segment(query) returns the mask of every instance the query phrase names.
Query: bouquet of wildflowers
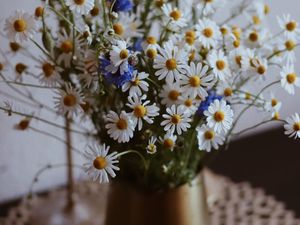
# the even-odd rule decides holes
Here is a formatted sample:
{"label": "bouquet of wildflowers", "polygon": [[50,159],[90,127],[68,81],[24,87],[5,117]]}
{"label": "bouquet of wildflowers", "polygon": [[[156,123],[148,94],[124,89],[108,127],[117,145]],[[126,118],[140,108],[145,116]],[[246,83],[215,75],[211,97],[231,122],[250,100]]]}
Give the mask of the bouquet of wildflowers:
{"label": "bouquet of wildflowers", "polygon": [[[300,87],[300,81],[294,69],[295,49],[298,45],[300,30],[297,23],[288,14],[278,18],[280,29],[278,33],[272,34],[263,23],[270,10],[268,6],[262,2],[242,1],[235,5],[228,17],[220,19],[215,18],[230,1],[222,0],[143,0],[138,1],[122,0],[43,0],[33,14],[18,10],[5,20],[2,35],[9,39],[10,54],[2,50],[0,72],[2,81],[32,104],[66,118],[76,127],[70,131],[89,137],[90,147],[84,151],[78,149],[87,160],[84,166],[88,174],[94,179],[104,183],[115,177],[126,180],[144,189],[157,190],[177,186],[191,181],[209,160],[212,152],[227,146],[231,138],[250,129],[272,121],[284,124],[286,134],[300,139],[300,119],[297,113],[283,121],[278,114],[282,104],[273,94],[267,94],[276,84],[293,96],[296,87]],[[10,102],[6,102],[0,108],[10,115],[15,114],[25,117],[15,127],[20,130],[33,129],[30,121],[35,120],[65,128],[43,118],[39,110],[33,113],[24,113],[16,110]],[[262,122],[236,134],[235,128],[249,108],[255,108],[262,113]],[[41,88],[54,93],[55,108],[50,107],[39,101],[28,91],[32,88]],[[11,54],[27,56],[28,60],[13,65],[8,56]],[[249,92],[246,88],[258,84],[264,87],[256,93]],[[270,78],[268,72],[271,67],[277,68],[277,73]],[[79,130],[86,121],[90,121],[88,129]],[[30,68],[29,59],[35,66],[36,74]],[[39,51],[38,55],[32,52],[33,47]],[[242,17],[246,18],[242,25],[239,20]],[[14,71],[15,77],[8,76]]]}

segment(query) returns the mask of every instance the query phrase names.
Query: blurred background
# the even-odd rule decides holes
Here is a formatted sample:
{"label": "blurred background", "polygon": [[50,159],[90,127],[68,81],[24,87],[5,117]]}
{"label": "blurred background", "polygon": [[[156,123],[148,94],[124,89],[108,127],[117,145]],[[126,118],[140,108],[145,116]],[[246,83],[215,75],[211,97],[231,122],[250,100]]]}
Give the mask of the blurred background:
{"label": "blurred background", "polygon": [[[300,214],[300,193],[300,143],[289,139],[283,133],[283,129],[275,125],[266,125],[244,135],[234,142],[226,152],[222,152],[211,166],[216,172],[229,176],[236,181],[249,181],[255,186],[264,188],[269,193],[274,195]],[[27,193],[34,176],[39,169],[49,163],[64,163],[66,160],[64,144],[41,134],[29,131],[21,132],[14,130],[13,126],[19,122],[20,118],[15,116],[9,117],[1,112],[0,117],[0,204],[18,198]],[[276,17],[286,13],[290,13],[295,20],[300,21],[299,8],[300,4],[298,0],[270,0],[265,2],[271,7],[271,13],[266,22],[274,34],[278,29]],[[2,33],[4,19],[17,9],[22,9],[33,13],[40,1],[32,0],[12,0],[8,1],[0,0],[0,25]],[[61,168],[46,172],[37,184],[35,190],[43,191],[66,183],[66,170]],[[283,106],[281,112],[283,118],[295,112],[300,113],[299,88],[294,97],[290,97],[283,89],[279,88],[275,94],[277,98],[283,101]],[[243,129],[260,121],[262,117],[258,116],[257,112],[253,110],[246,113],[237,129]],[[60,130],[45,126],[35,121],[34,126],[40,129],[45,129],[49,132],[55,134],[63,139],[65,134]],[[33,95],[42,102],[51,99],[51,94],[41,90],[34,90]],[[86,140],[78,135],[73,137],[76,148],[83,150],[86,146]],[[46,112],[42,116],[58,123],[64,123]],[[30,105],[18,105],[23,112],[30,113]],[[8,49],[6,40],[0,37],[0,45],[2,49]],[[13,94],[5,85],[0,83],[0,90]],[[75,154],[75,164],[82,164],[82,159]],[[269,76],[278,75],[280,71],[275,69],[270,72]],[[84,177],[81,172],[74,170],[76,178]],[[10,99],[0,94],[0,102]],[[260,90],[256,87],[248,87],[250,91]],[[34,72],[36,65],[29,65]],[[300,67],[297,63],[296,71],[300,72]],[[12,64],[19,62],[12,58]],[[299,50],[296,57],[300,59]],[[49,101],[50,108],[54,105]],[[27,62],[25,58],[20,60]],[[40,56],[37,51],[36,56]]]}

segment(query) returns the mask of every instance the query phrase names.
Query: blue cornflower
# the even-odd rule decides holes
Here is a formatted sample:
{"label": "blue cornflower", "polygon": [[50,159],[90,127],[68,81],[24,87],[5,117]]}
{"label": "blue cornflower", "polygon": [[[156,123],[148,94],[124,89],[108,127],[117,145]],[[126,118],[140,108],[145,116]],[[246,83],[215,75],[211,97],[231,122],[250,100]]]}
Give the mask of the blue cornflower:
{"label": "blue cornflower", "polygon": [[108,83],[113,84],[119,88],[120,87],[125,83],[131,80],[132,78],[134,69],[133,66],[129,65],[128,66],[128,71],[123,73],[123,74],[120,73],[120,69],[118,69],[116,73],[113,73],[107,70],[107,67],[111,65],[111,62],[105,58],[104,57],[100,57],[100,68],[99,66],[100,71],[103,75],[105,79]]}
{"label": "blue cornflower", "polygon": [[[133,6],[133,3],[129,0],[116,0],[113,7],[113,11],[118,12],[122,11],[125,12],[132,10]],[[108,0],[112,3],[113,3],[114,0]]]}
{"label": "blue cornflower", "polygon": [[205,100],[201,102],[198,108],[197,113],[198,115],[203,116],[204,111],[206,111],[210,105],[214,100],[220,100],[224,97],[217,95],[214,91],[210,91],[209,90],[208,95]]}
{"label": "blue cornflower", "polygon": [[143,51],[142,44],[144,40],[143,38],[138,38],[134,43],[132,47],[128,48],[131,50],[137,52],[141,52]]}

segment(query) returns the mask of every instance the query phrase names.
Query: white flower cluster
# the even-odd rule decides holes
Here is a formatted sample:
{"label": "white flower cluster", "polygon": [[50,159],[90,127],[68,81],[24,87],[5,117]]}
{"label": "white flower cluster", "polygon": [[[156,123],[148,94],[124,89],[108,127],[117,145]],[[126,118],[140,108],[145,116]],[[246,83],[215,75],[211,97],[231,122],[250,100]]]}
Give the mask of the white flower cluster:
{"label": "white flower cluster", "polygon": [[[263,92],[277,84],[293,96],[296,87],[300,87],[300,81],[294,68],[295,52],[300,36],[300,30],[297,23],[288,14],[278,18],[280,31],[273,35],[263,23],[270,10],[268,6],[260,1],[250,4],[244,1],[234,9],[231,16],[221,21],[214,20],[215,12],[220,11],[227,2],[223,0],[190,0],[171,3],[163,0],[150,1],[146,0],[134,3],[129,0],[66,0],[65,4],[56,6],[38,7],[34,16],[19,10],[5,22],[5,30],[13,52],[18,44],[18,52],[24,41],[28,41],[39,47],[44,55],[38,62],[40,86],[54,89],[57,95],[55,99],[58,114],[74,118],[84,115],[92,121],[99,133],[101,142],[126,150],[137,147],[143,149],[146,157],[151,157],[162,149],[176,150],[180,141],[187,139],[185,146],[198,146],[199,150],[211,151],[218,148],[228,140],[242,116],[251,106],[267,113],[268,117],[262,124],[271,121],[284,122],[287,135],[300,138],[300,122],[298,113],[286,120],[282,120],[279,115],[282,104],[272,93],[269,98],[263,98]],[[108,174],[114,177],[118,167],[114,166],[120,153],[107,154],[109,148],[104,145],[85,154],[88,159],[87,171],[102,182],[108,182]],[[29,66],[24,63],[20,63],[15,66],[16,81],[24,82],[24,74],[30,74]],[[57,16],[60,22],[57,28],[51,28],[47,24],[47,16]],[[258,94],[247,91],[247,84],[254,86],[254,82],[265,86]],[[245,14],[247,19],[245,26],[238,26],[235,19]],[[280,72],[270,77],[269,72],[272,67],[279,68]],[[41,38],[43,45],[35,38],[39,29],[42,33]],[[4,60],[0,65],[1,75],[7,64]],[[197,137],[198,143],[193,142],[193,136]]]}

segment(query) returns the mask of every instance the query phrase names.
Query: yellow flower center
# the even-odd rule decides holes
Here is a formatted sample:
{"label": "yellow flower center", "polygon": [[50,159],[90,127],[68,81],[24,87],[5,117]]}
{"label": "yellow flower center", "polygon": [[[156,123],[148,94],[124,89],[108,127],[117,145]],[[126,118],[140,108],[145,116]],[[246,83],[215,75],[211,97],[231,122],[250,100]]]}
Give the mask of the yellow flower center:
{"label": "yellow flower center", "polygon": [[41,17],[43,15],[44,9],[43,7],[37,7],[35,10],[35,16],[37,17]]}
{"label": "yellow flower center", "polygon": [[19,19],[15,20],[13,25],[16,32],[24,32],[26,30],[27,26],[27,24],[25,20],[23,19]]}
{"label": "yellow flower center", "polygon": [[74,0],[74,3],[78,5],[83,5],[85,2],[85,0]]}
{"label": "yellow flower center", "polygon": [[191,30],[190,30],[186,32],[185,35],[186,37],[190,37],[195,38],[196,36],[196,35],[195,31]]}
{"label": "yellow flower center", "polygon": [[224,112],[220,111],[216,111],[218,112],[215,112],[214,116],[214,120],[217,122],[220,122],[224,120],[225,116]]}
{"label": "yellow flower center", "polygon": [[156,38],[153,36],[148,36],[146,40],[148,44],[156,44],[157,42]]}
{"label": "yellow flower center", "polygon": [[279,112],[275,112],[273,118],[273,120],[279,120],[280,119],[280,115]]}
{"label": "yellow flower center", "polygon": [[230,88],[225,88],[224,91],[224,95],[225,97],[229,97],[232,96],[232,89]]}
{"label": "yellow flower center", "polygon": [[252,42],[257,42],[259,38],[259,36],[257,32],[253,32],[249,34],[249,40]]}
{"label": "yellow flower center", "polygon": [[173,124],[177,124],[180,123],[181,119],[181,116],[177,114],[174,114],[171,119],[171,121]]}
{"label": "yellow flower center", "polygon": [[193,103],[192,99],[188,99],[186,100],[185,100],[184,104],[186,107],[190,107],[194,104]]}
{"label": "yellow flower center", "polygon": [[138,105],[140,106],[136,106],[134,109],[134,114],[135,116],[141,118],[139,117],[144,117],[146,115],[147,111],[147,109],[142,105]]}
{"label": "yellow flower center", "polygon": [[232,30],[233,35],[238,39],[240,39],[241,35],[241,30],[237,27],[233,27]]}
{"label": "yellow flower center", "polygon": [[298,132],[299,130],[300,132],[300,122],[296,122],[293,127],[294,130]]}
{"label": "yellow flower center", "polygon": [[157,55],[157,51],[155,49],[151,49],[151,48],[147,50],[146,53],[147,57],[151,58],[149,59],[154,59]]}
{"label": "yellow flower center", "polygon": [[292,21],[286,24],[286,29],[291,32],[295,30],[297,27],[297,23],[294,21]]}
{"label": "yellow flower center", "polygon": [[76,97],[74,95],[70,94],[66,95],[63,99],[63,102],[65,106],[70,107],[74,106],[75,104],[76,106]]}
{"label": "yellow flower center", "polygon": [[1,62],[0,64],[0,71],[2,71],[4,67],[4,66]]}
{"label": "yellow flower center", "polygon": [[91,107],[90,103],[89,102],[85,102],[85,103],[80,104],[81,107],[85,113],[87,113]]}
{"label": "yellow flower center", "polygon": [[250,100],[251,98],[251,94],[247,92],[246,94],[245,92],[245,98],[246,100]]}
{"label": "yellow flower center", "polygon": [[186,37],[185,38],[186,43],[190,44],[188,45],[193,45],[195,41],[195,37],[188,36]]}
{"label": "yellow flower center", "polygon": [[55,69],[54,66],[49,63],[45,63],[44,65],[43,63],[42,69],[44,73],[45,77],[47,77],[47,78],[51,76],[53,73]]}
{"label": "yellow flower center", "polygon": [[176,9],[174,10],[170,13],[170,17],[171,17],[176,21],[180,19],[181,17],[182,16],[180,11]]}
{"label": "yellow flower center", "polygon": [[236,49],[237,48],[240,46],[240,41],[239,40],[235,40],[234,42],[233,40],[233,45]]}
{"label": "yellow flower center", "polygon": [[119,119],[117,123],[116,124],[117,128],[121,130],[123,130],[127,129],[128,125],[127,121],[123,119]]}
{"label": "yellow flower center", "polygon": [[287,50],[291,51],[296,47],[296,43],[292,40],[287,40],[289,41],[286,41],[285,45]]}
{"label": "yellow flower center", "polygon": [[201,84],[201,80],[198,76],[194,75],[196,76],[191,76],[189,79],[190,86],[195,87],[199,87]]}
{"label": "yellow flower center", "polygon": [[193,51],[189,54],[189,61],[193,61],[195,59],[196,53],[197,52]]}
{"label": "yellow flower center", "polygon": [[224,36],[228,34],[228,29],[224,28],[226,27],[221,27],[223,28],[220,28],[220,31],[222,34]]}
{"label": "yellow flower center", "polygon": [[22,130],[26,130],[29,126],[30,121],[28,119],[24,119],[20,121],[17,127],[18,127],[18,129]]}
{"label": "yellow flower center", "polygon": [[173,140],[168,138],[169,139],[165,139],[164,141],[164,145],[165,147],[170,149],[171,148],[174,146],[174,141]]}
{"label": "yellow flower center", "polygon": [[264,10],[265,15],[269,14],[270,10],[270,7],[266,4],[265,3]]}
{"label": "yellow flower center", "polygon": [[217,60],[216,65],[219,71],[220,69],[221,71],[225,69],[226,65],[226,62],[222,60]]}
{"label": "yellow flower center", "polygon": [[113,25],[114,32],[119,35],[121,36],[124,32],[124,29],[122,25],[118,23],[117,23]]}
{"label": "yellow flower center", "polygon": [[271,102],[272,107],[275,107],[278,103],[279,102],[275,99],[272,99]]}
{"label": "yellow flower center", "polygon": [[255,25],[259,25],[261,22],[260,18],[258,16],[254,15],[252,18],[252,20]]}
{"label": "yellow flower center", "polygon": [[213,139],[215,135],[214,131],[210,130],[209,130],[205,132],[204,135],[205,139],[208,140],[212,140]]}
{"label": "yellow flower center", "polygon": [[209,28],[205,28],[202,32],[205,37],[210,38],[212,37],[214,33],[212,29],[208,27]]}
{"label": "yellow flower center", "polygon": [[157,147],[153,144],[149,144],[148,146],[148,150],[153,153],[154,151],[155,153],[155,147]]}
{"label": "yellow flower center", "polygon": [[103,157],[99,156],[95,158],[93,162],[94,169],[95,168],[99,170],[103,170],[102,169],[106,168],[107,164],[107,162],[105,158]]}
{"label": "yellow flower center", "polygon": [[27,66],[26,65],[22,63],[18,63],[17,65],[16,63],[15,70],[20,74],[22,74],[27,68]]}
{"label": "yellow flower center", "polygon": [[179,95],[180,97],[180,92],[179,92],[176,90],[171,90],[168,95],[168,98],[173,101],[179,100],[178,99]]}
{"label": "yellow flower center", "polygon": [[94,17],[98,15],[99,15],[100,10],[99,9],[99,8],[95,6],[90,12],[90,14]]}
{"label": "yellow flower center", "polygon": [[172,58],[173,59],[168,59],[166,62],[166,66],[168,70],[173,70],[177,68],[177,64],[176,59]]}
{"label": "yellow flower center", "polygon": [[60,47],[61,51],[63,51],[65,53],[69,53],[73,51],[73,44],[71,40],[67,40],[63,42],[62,43]]}
{"label": "yellow flower center", "polygon": [[293,84],[296,80],[297,79],[297,75],[294,73],[290,73],[292,74],[288,74],[286,77],[286,79],[289,84]]}
{"label": "yellow flower center", "polygon": [[137,77],[135,80],[131,81],[132,86],[138,86],[140,83],[140,81]]}
{"label": "yellow flower center", "polygon": [[164,0],[156,0],[155,2],[155,6],[160,8],[161,7],[163,6],[164,2]]}
{"label": "yellow flower center", "polygon": [[126,59],[128,57],[129,53],[127,49],[124,49],[120,51],[119,56],[121,59]]}
{"label": "yellow flower center", "polygon": [[21,47],[21,45],[15,42],[10,42],[10,44],[9,44],[11,49],[13,52],[17,52]]}
{"label": "yellow flower center", "polygon": [[214,1],[212,0],[203,0],[207,3],[212,3]]}
{"label": "yellow flower center", "polygon": [[266,70],[266,68],[262,65],[260,65],[257,69],[257,73],[261,75],[265,74]]}

